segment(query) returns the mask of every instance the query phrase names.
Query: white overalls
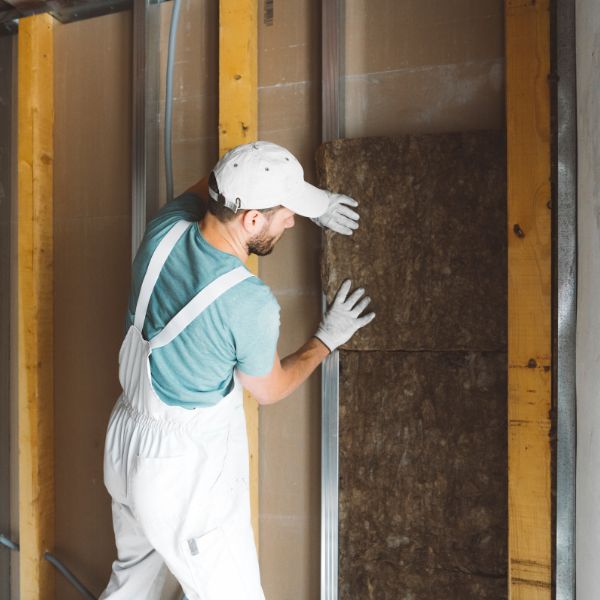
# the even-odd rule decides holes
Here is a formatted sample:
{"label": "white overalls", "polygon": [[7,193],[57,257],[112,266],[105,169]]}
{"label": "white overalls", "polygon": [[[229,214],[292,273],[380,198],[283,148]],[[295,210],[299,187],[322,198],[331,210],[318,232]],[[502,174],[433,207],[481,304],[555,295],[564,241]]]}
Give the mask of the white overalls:
{"label": "white overalls", "polygon": [[191,223],[180,220],[161,240],[151,259],[141,287],[134,320],[121,347],[119,358],[119,376],[123,391],[112,412],[106,437],[103,480],[112,498],[113,522],[118,553],[108,587],[101,596],[102,600],[156,600],[160,598],[167,567],[178,580],[189,600],[264,600],[250,518],[247,439],[241,387],[236,379],[233,391],[213,407],[190,409],[166,405],[152,389],[149,357],[152,350],[168,344],[207,307],[230,288],[252,275],[243,266],[221,276],[198,293],[150,342],[141,336],[151,294],[168,255]]}

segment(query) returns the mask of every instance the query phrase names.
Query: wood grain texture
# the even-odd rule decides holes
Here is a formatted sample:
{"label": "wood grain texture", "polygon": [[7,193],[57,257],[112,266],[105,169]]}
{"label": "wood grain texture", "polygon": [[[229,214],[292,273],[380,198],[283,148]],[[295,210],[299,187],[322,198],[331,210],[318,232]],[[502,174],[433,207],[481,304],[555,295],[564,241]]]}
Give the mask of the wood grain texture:
{"label": "wood grain texture", "polygon": [[551,536],[552,520],[551,477],[551,261],[550,162],[550,25],[549,0],[506,0],[506,16],[507,153],[508,163],[508,302],[509,310],[508,358],[509,468],[509,577],[510,597],[514,600],[547,600],[551,598],[552,567]]}
{"label": "wood grain texture", "polygon": [[54,598],[54,572],[50,564],[42,559],[44,552],[52,549],[54,541],[53,358],[53,63],[53,19],[47,14],[20,19],[18,39],[18,307],[18,338],[19,503],[20,553],[20,596],[29,600]]}
{"label": "wood grain texture", "polygon": [[219,155],[223,154],[235,146],[256,140],[258,115],[257,70],[257,17],[258,5],[257,0],[220,0],[219,37]]}
{"label": "wood grain texture", "polygon": [[[219,157],[235,146],[256,140],[258,128],[257,48],[258,25],[257,20],[258,5],[256,0],[220,0],[219,11]],[[244,403],[247,425],[250,461],[250,488],[252,520],[257,548],[259,541],[259,417],[257,401],[245,390],[244,395]],[[259,271],[259,265],[257,256],[251,256],[247,265],[256,275]]]}

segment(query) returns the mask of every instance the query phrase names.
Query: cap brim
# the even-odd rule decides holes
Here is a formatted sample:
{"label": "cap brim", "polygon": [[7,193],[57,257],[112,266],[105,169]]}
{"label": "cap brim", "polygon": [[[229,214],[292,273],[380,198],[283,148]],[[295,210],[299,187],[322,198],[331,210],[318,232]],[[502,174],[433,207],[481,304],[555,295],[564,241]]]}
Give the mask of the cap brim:
{"label": "cap brim", "polygon": [[326,212],[329,204],[329,199],[327,193],[323,190],[316,187],[304,181],[298,188],[296,192],[286,198],[281,204],[298,215],[311,218],[317,218]]}

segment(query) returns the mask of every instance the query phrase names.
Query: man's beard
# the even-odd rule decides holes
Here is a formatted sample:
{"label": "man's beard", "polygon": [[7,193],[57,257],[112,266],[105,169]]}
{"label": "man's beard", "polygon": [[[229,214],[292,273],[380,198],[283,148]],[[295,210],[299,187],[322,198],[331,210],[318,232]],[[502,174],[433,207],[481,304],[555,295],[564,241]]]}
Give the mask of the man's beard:
{"label": "man's beard", "polygon": [[281,236],[268,236],[265,229],[261,233],[248,240],[247,245],[248,253],[257,255],[258,256],[267,256],[272,252],[276,243]]}
{"label": "man's beard", "polygon": [[271,254],[277,241],[283,236],[283,230],[279,235],[274,236],[268,234],[269,224],[267,224],[260,233],[259,233],[247,241],[247,248],[248,254],[253,254],[259,256],[266,256]]}

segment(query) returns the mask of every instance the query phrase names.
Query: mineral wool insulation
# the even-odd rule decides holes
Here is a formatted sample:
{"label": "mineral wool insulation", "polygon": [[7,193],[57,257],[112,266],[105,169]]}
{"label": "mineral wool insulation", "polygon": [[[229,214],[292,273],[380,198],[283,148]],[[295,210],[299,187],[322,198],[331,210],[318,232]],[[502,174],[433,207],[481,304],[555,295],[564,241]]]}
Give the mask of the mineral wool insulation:
{"label": "mineral wool insulation", "polygon": [[501,132],[474,132],[468,133],[337,140],[321,147],[316,157],[321,185],[359,200],[360,228],[351,238],[326,233],[322,261],[322,283],[330,302],[343,279],[350,278],[370,295],[377,318],[340,350],[340,450],[339,595],[341,600],[370,599],[506,599],[507,528],[506,299],[507,292],[505,144]]}

